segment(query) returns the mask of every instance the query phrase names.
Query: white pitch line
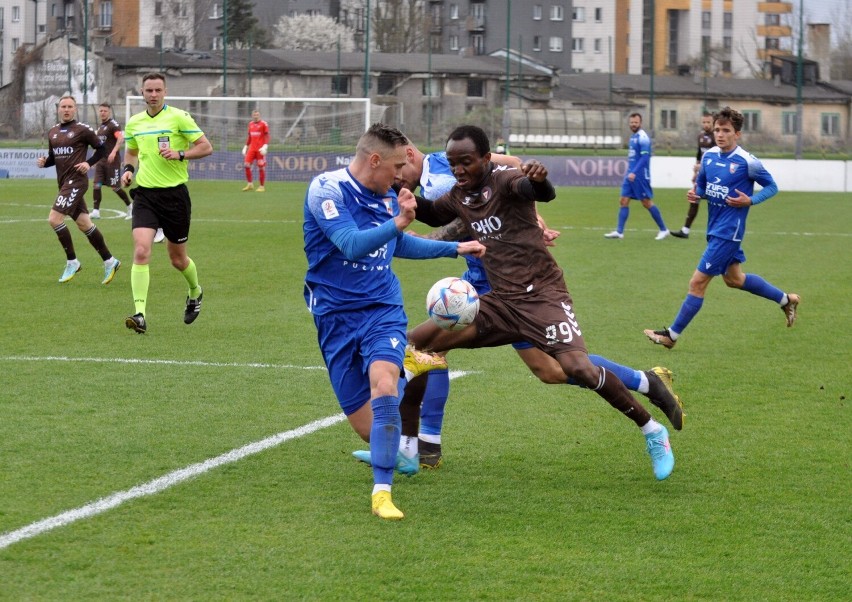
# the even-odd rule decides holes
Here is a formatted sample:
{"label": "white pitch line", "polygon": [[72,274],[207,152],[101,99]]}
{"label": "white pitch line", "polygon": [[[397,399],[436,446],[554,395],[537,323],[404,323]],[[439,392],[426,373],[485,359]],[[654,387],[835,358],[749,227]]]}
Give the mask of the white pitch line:
{"label": "white pitch line", "polygon": [[0,536],[0,549],[51,530],[68,525],[79,520],[92,517],[119,506],[128,501],[145,496],[152,495],[223,465],[232,463],[270,448],[292,439],[298,438],[346,420],[343,413],[318,420],[292,430],[284,432],[230,451],[217,457],[170,472],[163,476],[133,488],[115,493],[81,507],[67,511]]}
{"label": "white pitch line", "polygon": [[78,358],[63,356],[0,356],[0,361],[13,361],[46,362],[50,361],[67,362],[109,363],[130,364],[147,364],[189,366],[214,367],[259,368],[293,369],[306,370],[326,370],[325,366],[301,366],[285,364],[251,363],[231,363],[185,360],[165,360],[130,358]]}
{"label": "white pitch line", "polygon": [[[16,530],[0,535],[0,550],[26,539],[32,538],[41,534],[105,512],[134,499],[156,494],[183,482],[226,464],[232,463],[247,457],[277,446],[287,441],[308,435],[346,420],[345,414],[339,413],[307,424],[292,430],[283,432],[230,451],[217,457],[176,470],[146,483],[110,495],[85,505],[36,522]],[[465,371],[450,371],[450,378],[453,379],[473,373]]]}

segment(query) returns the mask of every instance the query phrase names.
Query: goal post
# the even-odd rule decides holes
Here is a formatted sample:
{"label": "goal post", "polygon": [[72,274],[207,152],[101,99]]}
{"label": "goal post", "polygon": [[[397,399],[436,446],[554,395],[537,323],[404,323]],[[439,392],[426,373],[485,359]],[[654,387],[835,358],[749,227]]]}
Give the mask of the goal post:
{"label": "goal post", "polygon": [[[369,98],[303,98],[167,96],[166,104],[189,112],[214,147],[213,160],[203,160],[213,169],[207,170],[201,165],[191,167],[194,178],[196,172],[218,171],[218,179],[242,179],[244,175],[241,150],[246,140],[252,112],[256,109],[269,126],[270,138],[267,160],[267,179],[272,180],[302,180],[307,174],[296,175],[288,167],[299,156],[310,165],[312,157],[344,154],[350,157],[358,139],[374,121],[380,121],[381,115],[373,115],[379,107],[372,106]],[[125,98],[124,125],[131,116],[146,109],[143,96],[131,95]],[[326,160],[313,163],[321,165],[330,163]]]}

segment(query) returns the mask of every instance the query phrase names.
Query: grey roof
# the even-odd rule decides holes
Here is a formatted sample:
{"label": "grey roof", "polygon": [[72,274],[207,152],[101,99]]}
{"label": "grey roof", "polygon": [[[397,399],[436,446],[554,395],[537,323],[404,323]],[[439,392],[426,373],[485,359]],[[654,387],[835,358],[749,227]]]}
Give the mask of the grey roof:
{"label": "grey roof", "polygon": [[[776,84],[774,80],[750,79],[738,79],[721,77],[707,78],[706,84],[708,97],[724,99],[750,99],[757,98],[769,102],[776,101],[786,103],[795,102],[797,98],[797,87],[781,83]],[[654,76],[654,94],[658,97],[689,97],[704,98],[704,78],[688,76]],[[604,73],[561,75],[560,82],[560,89],[579,89],[598,96],[605,102],[608,96],[610,76]],[[650,90],[650,75],[630,75],[614,74],[612,78],[612,88],[615,93],[626,96],[647,95]],[[805,86],[802,91],[803,98],[811,102],[850,102],[850,95],[834,86],[822,83],[815,85]]]}
{"label": "grey roof", "polygon": [[[229,49],[227,56],[229,69],[241,71],[247,69],[250,61],[253,70],[294,72],[318,70],[326,71],[338,69],[338,59],[341,71],[349,73],[363,72],[365,64],[365,53],[335,53],[283,50],[253,50],[250,57],[248,50]],[[163,68],[190,69],[221,69],[223,64],[223,51],[189,51],[167,50],[161,54],[156,48],[108,46],[101,52],[102,56],[120,68],[141,68],[158,69],[161,63]],[[450,55],[432,54],[431,59],[431,72],[435,74],[457,74],[474,75],[479,74],[497,77],[505,75],[505,59],[486,56],[466,57]],[[370,72],[405,73],[428,73],[430,66],[430,58],[428,54],[370,53]],[[525,77],[545,76],[540,73],[530,72],[524,72]]]}

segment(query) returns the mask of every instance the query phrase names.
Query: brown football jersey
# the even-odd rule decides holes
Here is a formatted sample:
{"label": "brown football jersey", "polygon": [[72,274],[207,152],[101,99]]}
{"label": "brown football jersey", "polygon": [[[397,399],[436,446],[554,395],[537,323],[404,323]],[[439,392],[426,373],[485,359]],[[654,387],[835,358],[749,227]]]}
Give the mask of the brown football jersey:
{"label": "brown football jersey", "polygon": [[113,150],[117,144],[116,133],[121,132],[121,126],[115,119],[111,118],[106,121],[101,123],[98,127],[97,132],[99,138],[105,147],[107,157]]}
{"label": "brown football jersey", "polygon": [[54,164],[56,168],[57,179],[60,189],[65,184],[70,184],[76,179],[87,180],[88,176],[77,172],[73,167],[82,162],[86,161],[89,147],[96,148],[101,147],[101,142],[94,130],[88,125],[75,120],[55,125],[48,131],[49,151],[48,164]]}
{"label": "brown football jersey", "polygon": [[546,247],[537,219],[535,201],[518,193],[518,185],[526,177],[520,169],[495,166],[487,177],[478,193],[470,194],[456,187],[434,202],[431,213],[439,220],[447,223],[460,216],[471,239],[477,240],[487,248],[482,261],[493,291],[504,298],[523,297],[532,291],[554,286],[564,290],[565,285],[562,271]]}

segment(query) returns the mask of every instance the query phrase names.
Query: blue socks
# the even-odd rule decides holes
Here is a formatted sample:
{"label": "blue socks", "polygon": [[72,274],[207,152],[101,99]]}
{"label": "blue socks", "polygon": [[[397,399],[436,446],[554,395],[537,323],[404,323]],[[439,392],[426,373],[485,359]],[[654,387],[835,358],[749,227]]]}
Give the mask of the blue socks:
{"label": "blue socks", "polygon": [[401,433],[401,420],[399,412],[399,397],[384,396],[372,399],[373,421],[370,437],[371,460],[375,484],[391,484],[393,480],[393,473],[399,448]]}
{"label": "blue socks", "polygon": [[780,304],[784,296],[784,292],[769,283],[759,276],[754,274],[746,274],[744,283],[741,289],[753,294],[773,301]]}
{"label": "blue socks", "polygon": [[620,207],[618,215],[617,232],[622,233],[624,232],[625,225],[629,216],[629,205]]}
{"label": "blue socks", "polygon": [[[595,367],[603,368],[615,374],[624,384],[630,390],[637,391],[641,382],[641,376],[640,372],[631,368],[621,365],[601,356],[589,354],[589,359]],[[581,385],[573,378],[569,378],[566,382],[570,385],[585,387]]]}
{"label": "blue socks", "polygon": [[448,369],[432,370],[428,375],[427,384],[421,406],[421,412],[420,433],[430,435],[441,435],[445,407],[449,394],[450,382]]}
{"label": "blue socks", "polygon": [[700,310],[705,299],[688,294],[687,295],[673,323],[669,330],[680,335],[695,316]]}
{"label": "blue socks", "polygon": [[657,225],[661,231],[665,230],[667,229],[665,225],[659,209],[655,204],[648,210]]}

